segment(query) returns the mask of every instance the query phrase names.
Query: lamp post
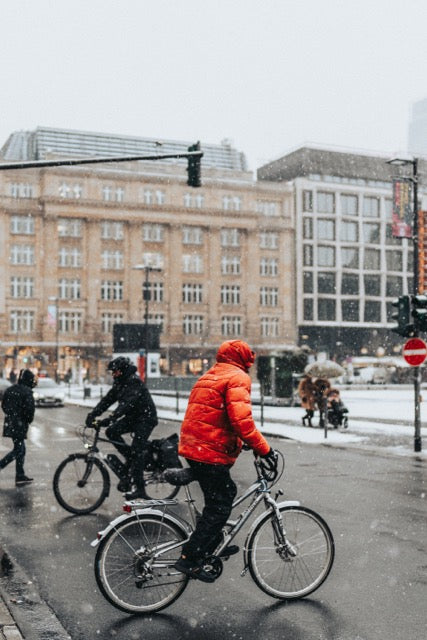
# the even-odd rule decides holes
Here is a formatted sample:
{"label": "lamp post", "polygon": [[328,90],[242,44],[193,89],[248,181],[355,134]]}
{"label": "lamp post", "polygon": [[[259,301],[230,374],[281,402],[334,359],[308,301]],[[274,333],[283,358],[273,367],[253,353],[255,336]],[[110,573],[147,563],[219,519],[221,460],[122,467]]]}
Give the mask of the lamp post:
{"label": "lamp post", "polygon": [[55,306],[55,358],[56,364],[55,377],[55,381],[58,382],[59,358],[59,321],[58,312],[59,314],[58,305],[58,298],[54,296],[48,297],[48,300],[54,302]]}
{"label": "lamp post", "polygon": [[[419,293],[419,268],[418,207],[418,159],[411,157],[396,157],[387,161],[387,164],[398,166],[412,166],[412,175],[411,180],[413,187],[413,208],[412,229],[413,251],[413,290],[416,297]],[[414,451],[419,453],[422,449],[421,433],[420,402],[420,369],[418,365],[414,369],[414,374],[413,378],[414,386]],[[417,336],[418,331],[414,330],[414,336]]]}
{"label": "lamp post", "polygon": [[150,345],[148,328],[149,322],[149,303],[151,299],[151,292],[149,278],[151,272],[160,272],[161,268],[153,267],[147,264],[143,264],[139,265],[135,265],[133,269],[145,271],[145,278],[143,284],[143,300],[145,303],[144,322],[145,354],[145,382],[147,382],[148,376],[148,359],[149,343]]}

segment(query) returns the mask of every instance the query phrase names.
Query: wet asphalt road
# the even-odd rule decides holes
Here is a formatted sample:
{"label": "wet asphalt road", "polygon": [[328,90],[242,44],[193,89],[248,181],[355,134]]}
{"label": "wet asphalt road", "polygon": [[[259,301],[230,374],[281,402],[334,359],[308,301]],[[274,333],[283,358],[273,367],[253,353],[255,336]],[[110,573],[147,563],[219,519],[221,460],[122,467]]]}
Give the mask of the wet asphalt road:
{"label": "wet asphalt road", "polygon": [[[10,467],[0,473],[1,542],[18,561],[74,640],[116,639],[137,640],[193,638],[197,640],[216,640],[220,637],[247,640],[391,640],[403,638],[422,640],[426,637],[425,592],[427,577],[425,522],[426,518],[426,463],[415,456],[402,458],[321,446],[304,445],[282,440],[271,441],[286,454],[287,462],[286,477],[279,485],[285,489],[285,498],[296,499],[319,512],[329,522],[337,544],[335,565],[326,583],[308,599],[288,604],[270,598],[258,589],[249,576],[241,577],[242,559],[240,554],[228,560],[220,579],[213,585],[192,582],[178,601],[160,613],[147,617],[128,616],[106,602],[96,587],[93,569],[94,552],[89,543],[106,523],[120,512],[122,497],[116,490],[95,515],[77,517],[69,515],[57,505],[51,487],[53,473],[60,461],[69,453],[83,448],[75,433],[76,424],[82,422],[86,412],[77,406],[60,409],[38,409],[28,445],[26,472],[35,477],[34,485],[19,489],[14,486],[14,469]],[[246,487],[252,480],[251,453],[241,455],[233,474],[240,487]],[[175,432],[178,425],[163,423],[152,435],[157,438]],[[10,440],[3,439],[2,456]]]}

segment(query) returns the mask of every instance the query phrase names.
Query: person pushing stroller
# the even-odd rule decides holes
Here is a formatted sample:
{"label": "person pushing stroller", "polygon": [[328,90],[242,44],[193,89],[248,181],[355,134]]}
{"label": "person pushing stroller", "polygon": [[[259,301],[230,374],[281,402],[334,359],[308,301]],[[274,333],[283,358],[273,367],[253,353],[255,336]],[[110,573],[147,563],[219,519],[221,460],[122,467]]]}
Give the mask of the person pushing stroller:
{"label": "person pushing stroller", "polygon": [[348,428],[348,408],[344,404],[341,399],[339,390],[336,388],[331,388],[327,393],[327,414],[328,422],[335,428],[341,427]]}

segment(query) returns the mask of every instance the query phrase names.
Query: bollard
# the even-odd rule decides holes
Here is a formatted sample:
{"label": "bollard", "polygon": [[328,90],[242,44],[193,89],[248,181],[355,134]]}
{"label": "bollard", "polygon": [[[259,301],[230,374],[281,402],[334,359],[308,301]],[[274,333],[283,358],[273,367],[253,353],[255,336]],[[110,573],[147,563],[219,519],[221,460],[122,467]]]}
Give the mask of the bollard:
{"label": "bollard", "polygon": [[176,414],[179,414],[179,393],[177,389],[176,394]]}

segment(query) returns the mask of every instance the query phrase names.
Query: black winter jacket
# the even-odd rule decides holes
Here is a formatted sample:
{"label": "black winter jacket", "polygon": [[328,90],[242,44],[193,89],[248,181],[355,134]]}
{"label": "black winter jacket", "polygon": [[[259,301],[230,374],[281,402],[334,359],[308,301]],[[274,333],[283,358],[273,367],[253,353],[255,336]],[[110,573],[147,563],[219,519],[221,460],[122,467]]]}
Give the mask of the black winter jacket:
{"label": "black winter jacket", "polygon": [[10,437],[16,439],[26,439],[29,425],[33,421],[35,410],[35,404],[31,386],[27,385],[24,380],[6,389],[2,401],[2,408],[5,414],[3,433],[3,437]]}
{"label": "black winter jacket", "polygon": [[[115,403],[118,402],[118,406],[113,412],[110,419],[112,423],[118,423],[127,429],[128,433],[140,433],[149,436],[152,430],[158,423],[156,409],[154,403],[147,387],[137,375],[135,375],[136,367],[132,366],[128,375],[115,379],[112,387],[109,391],[94,408],[90,414],[94,418],[100,415]],[[123,429],[123,433],[127,432]]]}

